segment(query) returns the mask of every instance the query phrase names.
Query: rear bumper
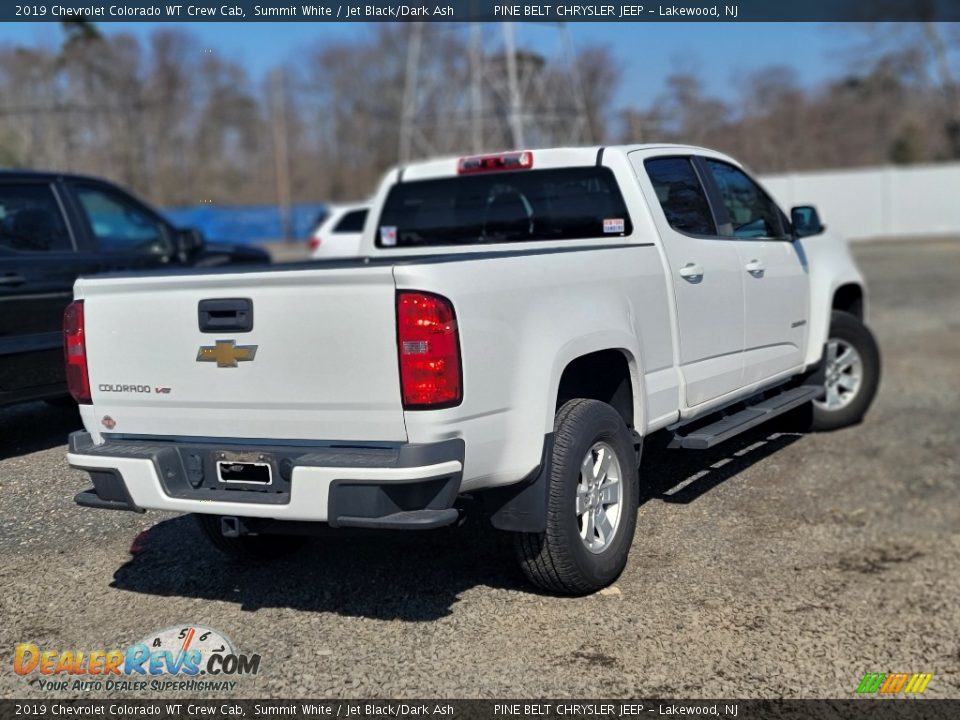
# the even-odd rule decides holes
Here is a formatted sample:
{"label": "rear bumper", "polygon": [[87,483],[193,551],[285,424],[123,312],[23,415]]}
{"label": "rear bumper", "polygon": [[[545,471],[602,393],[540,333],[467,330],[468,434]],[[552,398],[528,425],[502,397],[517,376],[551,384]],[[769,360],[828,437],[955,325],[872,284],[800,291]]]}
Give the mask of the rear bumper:
{"label": "rear bumper", "polygon": [[[345,447],[338,445],[283,446],[211,439],[204,442],[144,439],[110,439],[96,446],[87,432],[71,434],[67,459],[72,467],[90,472],[95,487],[76,496],[75,501],[82,506],[142,512],[147,509],[288,521],[323,522],[335,527],[426,528],[453,523],[458,515],[452,509],[462,479],[464,444],[460,438],[431,444]],[[216,464],[222,459],[248,458],[272,466],[272,480],[269,486],[221,483]]]}

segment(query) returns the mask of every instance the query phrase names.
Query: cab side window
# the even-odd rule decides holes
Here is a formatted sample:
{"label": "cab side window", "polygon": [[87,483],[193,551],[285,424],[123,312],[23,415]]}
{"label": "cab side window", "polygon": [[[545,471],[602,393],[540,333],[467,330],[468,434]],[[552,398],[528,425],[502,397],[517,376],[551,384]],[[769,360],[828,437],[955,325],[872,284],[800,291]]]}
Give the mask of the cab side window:
{"label": "cab side window", "polygon": [[689,157],[660,157],[646,160],[644,164],[666,218],[672,228],[684,234],[716,236],[717,232],[706,194]]}
{"label": "cab side window", "polygon": [[10,250],[24,252],[72,252],[73,248],[69,233],[59,204],[50,185],[43,183],[12,183],[0,185],[0,250]]}
{"label": "cab side window", "polygon": [[163,223],[129,198],[101,187],[81,185],[76,187],[76,194],[101,251],[110,252],[142,252],[154,254],[165,254],[171,252],[170,241]]}
{"label": "cab side window", "polygon": [[781,212],[773,201],[752,179],[739,169],[722,161],[706,159],[705,163],[713,177],[732,226],[732,236],[740,238],[782,238],[785,234]]}

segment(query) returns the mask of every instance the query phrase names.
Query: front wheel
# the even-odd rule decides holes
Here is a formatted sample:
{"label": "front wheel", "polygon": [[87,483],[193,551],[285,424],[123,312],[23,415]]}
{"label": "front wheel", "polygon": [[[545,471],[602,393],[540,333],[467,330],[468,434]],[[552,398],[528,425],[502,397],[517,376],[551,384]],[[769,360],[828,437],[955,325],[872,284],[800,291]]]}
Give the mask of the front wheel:
{"label": "front wheel", "polygon": [[878,346],[870,330],[856,316],[835,310],[832,314],[829,336],[824,355],[824,393],[822,397],[812,402],[810,426],[812,430],[831,430],[851,425],[860,421],[871,404],[877,391],[880,378],[880,358]]}
{"label": "front wheel", "polygon": [[623,418],[610,405],[591,399],[575,399],[564,404],[557,413],[555,421],[555,442],[551,459],[546,531],[541,533],[517,533],[514,546],[521,566],[529,581],[548,591],[570,594],[586,594],[601,589],[615,580],[624,569],[634,534],[638,501],[638,464],[631,437]]}

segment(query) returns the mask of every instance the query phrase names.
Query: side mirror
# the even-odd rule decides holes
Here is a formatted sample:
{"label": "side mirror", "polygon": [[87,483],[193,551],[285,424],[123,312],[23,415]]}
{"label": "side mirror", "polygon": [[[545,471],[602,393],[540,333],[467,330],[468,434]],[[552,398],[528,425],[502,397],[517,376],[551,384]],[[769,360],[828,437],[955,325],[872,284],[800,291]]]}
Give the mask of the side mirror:
{"label": "side mirror", "polygon": [[198,254],[204,249],[206,242],[203,234],[200,230],[193,228],[185,228],[178,230],[176,238],[176,252],[178,260],[184,264],[188,263]]}
{"label": "side mirror", "polygon": [[813,206],[798,206],[791,209],[791,221],[795,237],[800,238],[812,236],[820,234],[827,228],[821,223],[817,209]]}

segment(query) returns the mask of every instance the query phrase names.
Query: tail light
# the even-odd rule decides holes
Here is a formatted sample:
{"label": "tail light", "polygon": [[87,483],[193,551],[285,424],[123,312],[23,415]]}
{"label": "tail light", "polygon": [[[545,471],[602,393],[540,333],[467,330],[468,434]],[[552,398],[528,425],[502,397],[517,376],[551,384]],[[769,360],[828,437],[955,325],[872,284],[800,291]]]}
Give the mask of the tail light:
{"label": "tail light", "polygon": [[87,404],[92,402],[89,380],[85,340],[84,317],[84,305],[81,299],[70,304],[65,311],[63,320],[66,375],[69,392],[78,403]]}
{"label": "tail light", "polygon": [[458,331],[454,310],[449,300],[440,296],[418,292],[400,291],[397,296],[398,346],[402,396],[405,409],[417,409],[447,407],[459,404],[462,399],[461,363]]}
{"label": "tail light", "polygon": [[314,251],[318,249],[321,245],[322,241],[319,235],[312,235],[308,240],[307,246],[310,251]]}

